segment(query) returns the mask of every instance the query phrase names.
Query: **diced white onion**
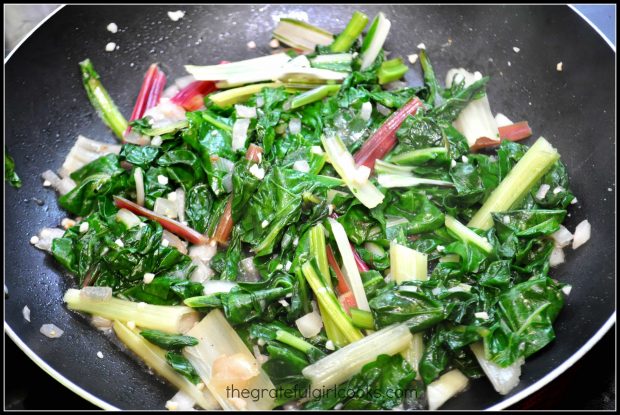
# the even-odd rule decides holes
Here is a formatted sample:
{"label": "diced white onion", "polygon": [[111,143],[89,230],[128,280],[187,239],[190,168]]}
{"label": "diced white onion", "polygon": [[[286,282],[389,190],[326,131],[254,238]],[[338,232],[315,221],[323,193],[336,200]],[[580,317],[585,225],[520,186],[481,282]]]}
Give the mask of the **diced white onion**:
{"label": "diced white onion", "polygon": [[144,181],[143,172],[142,168],[138,167],[134,171],[134,177],[136,188],[136,203],[140,205],[140,206],[144,206],[145,194]]}
{"label": "diced white onion", "polygon": [[246,118],[238,118],[235,122],[233,126],[232,135],[232,150],[236,151],[244,148],[247,137],[247,132],[250,124],[250,120]]}
{"label": "diced white onion", "polygon": [[47,170],[42,174],[42,178],[46,181],[50,183],[51,187],[58,191],[60,195],[65,195],[76,187],[76,183],[69,177],[64,178],[62,179],[58,176],[51,170]]}
{"label": "diced white onion", "polygon": [[234,282],[225,280],[209,280],[203,283],[204,288],[203,292],[204,296],[219,293],[227,293],[238,284]]}
{"label": "diced white onion", "polygon": [[497,392],[503,395],[505,395],[518,385],[521,372],[521,367],[523,363],[522,359],[505,368],[500,366],[489,360],[485,357],[484,346],[479,342],[470,345],[470,347],[477,359],[481,367]]}
{"label": "diced white onion", "polygon": [[295,321],[297,327],[302,335],[307,338],[313,337],[319,334],[323,326],[323,323],[320,315],[315,309],[313,312],[306,314]]}
{"label": "diced white onion", "polygon": [[63,330],[53,324],[45,324],[41,326],[40,331],[42,334],[49,338],[58,338],[62,336],[64,332]]}
{"label": "diced white onion", "polygon": [[241,272],[239,280],[249,282],[256,282],[260,280],[260,275],[255,265],[254,261],[254,257],[248,257],[240,261],[240,270]]}
{"label": "diced white onion", "polygon": [[563,293],[567,296],[569,295],[572,289],[572,287],[571,285],[567,285],[562,288]]}
{"label": "diced white onion", "polygon": [[189,411],[193,410],[196,403],[194,399],[190,396],[181,390],[179,390],[170,400],[166,402],[166,408],[170,410]]}
{"label": "diced white onion", "polygon": [[181,77],[177,78],[174,80],[174,84],[177,88],[182,89],[190,85],[191,83],[196,81],[196,78],[192,75],[188,75]]}
{"label": "diced white onion", "polygon": [[455,369],[443,374],[440,378],[428,385],[427,390],[427,396],[429,408],[431,410],[435,410],[440,407],[448,400],[465,389],[468,384],[468,378],[457,369]]}
{"label": "diced white onion", "polygon": [[402,81],[396,80],[398,81],[393,81],[388,83],[383,86],[383,90],[384,89],[388,91],[393,91],[402,89],[406,87],[407,87],[407,83]]}
{"label": "diced white onion", "polygon": [[299,134],[301,131],[301,120],[298,118],[292,118],[289,122],[289,132],[292,134]]}
{"label": "diced white onion", "polygon": [[310,167],[307,161],[305,160],[297,160],[299,161],[295,161],[293,165],[293,169],[294,169],[301,172],[307,173],[310,171]]}
{"label": "diced white onion", "polygon": [[64,234],[65,230],[58,228],[45,228],[40,231],[38,236],[38,240],[33,245],[39,249],[51,252],[51,248],[53,240],[57,238],[61,238]]}
{"label": "diced white onion", "polygon": [[116,216],[116,220],[122,222],[129,229],[139,225],[141,222],[138,216],[132,212],[124,208],[122,208],[117,212]]}
{"label": "diced white onion", "polygon": [[112,287],[96,286],[86,286],[81,289],[79,293],[81,297],[94,301],[106,301],[112,298]]}
{"label": "diced white onion", "polygon": [[186,120],[185,111],[183,107],[176,104],[169,99],[162,97],[157,105],[145,111],[144,117],[151,117],[151,124],[152,128],[161,128],[171,124]]}
{"label": "diced white onion", "polygon": [[157,198],[154,205],[154,212],[160,215],[162,215],[173,219],[177,218],[178,214],[177,209],[177,204],[175,201],[171,201],[167,199],[161,198]]}
{"label": "diced white onion", "polygon": [[203,283],[211,278],[214,274],[213,270],[207,265],[203,262],[199,260],[194,258],[192,262],[196,267],[190,276],[190,281],[195,282]]}
{"label": "diced white onion", "polygon": [[368,121],[370,119],[372,112],[372,103],[368,101],[363,103],[361,108],[360,115],[360,119],[361,117],[364,121]]}
{"label": "diced white onion", "polygon": [[91,319],[91,324],[96,328],[100,330],[107,330],[112,328],[112,324],[113,324],[111,320],[104,318],[100,316],[93,315]]}
{"label": "diced white onion", "polygon": [[550,186],[547,184],[542,184],[538,190],[536,194],[536,198],[539,200],[540,200],[544,199],[547,193],[550,189]]}
{"label": "diced white onion", "polygon": [[262,168],[257,165],[259,164],[253,164],[249,169],[250,173],[258,179],[260,180],[264,179],[265,175],[265,170]]}
{"label": "diced white onion", "polygon": [[206,264],[210,263],[209,262],[217,252],[217,244],[212,244],[206,243],[208,244],[196,245],[192,246],[189,250],[189,254],[188,255],[192,258],[198,259]]}
{"label": "diced white onion", "polygon": [[184,222],[185,220],[185,204],[186,200],[185,196],[185,192],[183,188],[178,188],[175,192],[176,195],[177,213],[179,221]]}
{"label": "diced white onion", "polygon": [[244,105],[236,104],[235,107],[236,113],[238,117],[251,119],[252,118],[256,118],[257,114],[256,109],[256,107],[249,107]]}
{"label": "diced white onion", "polygon": [[381,114],[385,116],[389,116],[392,112],[392,110],[387,107],[386,107],[381,104],[377,103],[376,106],[377,111]]}
{"label": "diced white onion", "polygon": [[573,241],[572,248],[576,249],[578,248],[590,239],[591,233],[591,226],[587,219],[578,224],[573,235]]}
{"label": "diced white onion", "polygon": [[549,263],[551,267],[554,267],[559,265],[565,262],[565,258],[564,253],[562,248],[558,246],[555,246],[549,258]]}
{"label": "diced white onion", "polygon": [[187,243],[180,239],[179,237],[172,233],[166,230],[164,230],[162,240],[164,240],[168,241],[168,246],[170,246],[174,247],[180,252],[183,254],[187,254]]}
{"label": "diced white onion", "polygon": [[30,310],[26,304],[22,310],[23,317],[26,321],[30,322]]}
{"label": "diced white onion", "polygon": [[507,116],[501,113],[497,113],[495,116],[495,119],[498,127],[502,127],[512,125],[513,123]]}
{"label": "diced white onion", "polygon": [[560,229],[552,234],[551,237],[554,239],[556,247],[564,248],[564,247],[568,246],[573,239],[573,235],[567,228],[560,224]]}
{"label": "diced white onion", "polygon": [[173,84],[165,89],[160,97],[170,99],[177,95],[180,90],[177,86]]}

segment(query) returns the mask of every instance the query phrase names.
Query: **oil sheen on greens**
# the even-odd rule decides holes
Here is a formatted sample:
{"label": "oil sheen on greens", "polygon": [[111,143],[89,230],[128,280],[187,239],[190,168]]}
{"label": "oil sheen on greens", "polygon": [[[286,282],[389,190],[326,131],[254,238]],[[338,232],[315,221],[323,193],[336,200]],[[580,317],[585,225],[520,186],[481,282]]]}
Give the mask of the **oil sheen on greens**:
{"label": "oil sheen on greens", "polygon": [[[524,199],[509,212],[494,215],[494,226],[486,232],[476,231],[491,241],[491,253],[454,237],[443,225],[447,214],[466,224],[528,149],[522,144],[505,141],[494,151],[470,154],[466,139],[451,124],[471,100],[484,96],[488,77],[468,87],[457,83],[448,89],[440,88],[427,57],[423,57],[424,85],[387,90],[379,85],[376,72],[383,60],[382,52],[373,66],[362,72],[357,59],[337,94],[292,110],[287,104],[293,93],[283,88],[265,88],[243,104],[257,109],[257,117],[250,121],[247,141],[263,148],[264,179],[254,176],[242,149],[233,151],[231,129],[237,117],[235,108],[220,108],[207,99],[205,109],[187,113],[188,126],[163,135],[160,147],[125,144],[120,154],[103,156],[70,175],[78,186],[59,200],[61,207],[88,222],[88,231],[80,232],[77,225],[53,242],[53,256],[83,284],[112,287],[115,296],[148,303],[174,305],[194,297],[192,305],[204,313],[219,307],[250,349],[269,357],[262,367],[279,389],[308,387],[301,370],[331,352],[324,329],[315,338],[303,339],[294,321],[313,310],[312,293],[299,267],[310,257],[309,229],[335,212],[357,252],[372,269],[361,274],[376,330],[402,322],[414,333],[424,333],[424,352],[417,372],[399,355],[381,355],[338,388],[355,392],[367,389],[407,391],[399,399],[381,393],[372,397],[357,392],[346,398],[334,393],[304,402],[303,409],[357,409],[424,408],[424,387],[454,367],[470,378],[484,376],[468,345],[482,340],[487,358],[504,367],[535,353],[554,339],[553,323],[563,306],[562,284],[549,277],[549,257],[555,245],[550,235],[558,230],[574,197],[569,191],[566,167],[559,160]],[[322,133],[337,133],[352,154],[388,118],[375,108],[380,105],[391,111],[399,108],[416,95],[426,106],[405,120],[397,133],[398,144],[385,161],[403,153],[430,148],[447,148],[447,156],[419,158],[411,165],[414,176],[452,182],[454,187],[423,186],[383,189],[384,201],[373,209],[366,208],[345,188],[324,155],[312,149],[321,146]],[[174,248],[161,245],[163,229],[158,223],[141,218],[142,225],[129,228],[116,220],[113,194],[135,201],[134,169],[144,170],[145,208],[153,209],[155,201],[180,188],[186,193],[185,216],[189,226],[211,236],[230,197],[227,181],[232,182],[232,215],[235,223],[228,247],[220,249],[210,263],[214,279],[234,282],[231,291],[203,296],[203,285],[188,278],[196,268],[191,258]],[[429,255],[429,280],[403,283],[406,289],[384,279],[390,267],[389,248],[392,240]],[[179,372],[196,382],[195,372],[178,350],[193,343],[191,339],[143,331],[144,338],[169,350],[166,360]],[[280,329],[312,345],[301,350],[277,339]],[[259,277],[248,280],[239,263],[251,256]],[[539,199],[535,193],[542,183],[562,190]],[[366,121],[358,115],[364,102],[372,103],[374,110]],[[301,119],[301,132],[291,133],[287,126],[292,119]],[[295,161],[306,160],[310,171],[294,170]],[[450,253],[459,258],[454,262],[438,262],[439,257]],[[143,282],[144,273],[156,274],[150,285]],[[234,163],[232,174],[217,158]],[[278,395],[278,405],[295,399]],[[160,174],[169,178],[166,185],[157,180]],[[330,235],[326,242],[338,253]],[[475,317],[486,311],[488,320]],[[318,54],[330,51],[319,47]]]}

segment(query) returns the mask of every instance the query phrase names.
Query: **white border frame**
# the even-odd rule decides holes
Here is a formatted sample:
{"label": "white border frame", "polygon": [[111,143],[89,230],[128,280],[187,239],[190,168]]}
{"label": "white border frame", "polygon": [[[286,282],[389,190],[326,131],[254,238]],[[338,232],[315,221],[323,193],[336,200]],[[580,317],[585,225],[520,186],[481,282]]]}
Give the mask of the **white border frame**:
{"label": "white border frame", "polygon": [[[598,331],[575,353],[552,371],[529,387],[501,402],[486,409],[492,411],[502,410],[522,400],[540,389],[558,377],[573,365],[589,351],[610,329],[616,322],[616,312],[614,312]],[[4,326],[5,332],[25,354],[43,370],[63,385],[81,397],[105,410],[120,410],[120,409],[98,398],[71,381],[50,366],[22,341],[5,321]],[[41,26],[66,5],[63,4],[52,12],[29,32],[11,51],[4,60],[5,64],[19,47]],[[568,7],[584,20],[602,37],[612,50],[616,53],[616,48],[600,29],[596,26],[580,11],[569,3]]]}

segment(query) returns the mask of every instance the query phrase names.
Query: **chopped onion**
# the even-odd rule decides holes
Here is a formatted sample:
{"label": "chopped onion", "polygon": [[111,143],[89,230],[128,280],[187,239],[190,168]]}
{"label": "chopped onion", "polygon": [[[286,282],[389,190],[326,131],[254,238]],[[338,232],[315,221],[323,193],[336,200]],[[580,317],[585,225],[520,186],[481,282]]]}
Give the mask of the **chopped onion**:
{"label": "chopped onion", "polygon": [[151,117],[151,127],[155,129],[186,120],[185,111],[183,107],[176,104],[169,99],[165,98],[161,98],[159,104],[145,111],[144,117]]}
{"label": "chopped onion", "polygon": [[383,85],[384,90],[392,91],[401,89],[407,87],[407,83],[402,81],[393,81]]}
{"label": "chopped onion", "polygon": [[260,275],[254,263],[254,257],[248,257],[240,261],[240,269],[241,273],[238,280],[248,282],[256,282],[260,280]]}
{"label": "chopped onion", "polygon": [[164,90],[161,96],[161,98],[171,99],[181,90],[175,85],[171,85]]}
{"label": "chopped onion", "polygon": [[80,296],[86,299],[94,301],[107,301],[112,298],[112,288],[103,286],[85,286],[80,291]]}
{"label": "chopped onion", "polygon": [[178,188],[175,192],[176,196],[177,212],[179,221],[184,222],[185,220],[185,192],[183,188]]}
{"label": "chopped onion", "polygon": [[259,365],[261,365],[268,361],[269,360],[268,356],[264,355],[260,353],[260,350],[258,345],[253,345],[253,353]]}
{"label": "chopped onion", "polygon": [[64,332],[64,331],[53,324],[45,324],[41,326],[40,331],[42,334],[49,338],[58,338],[62,336]]}
{"label": "chopped onion", "polygon": [[233,176],[232,173],[227,173],[222,179],[222,185],[227,193],[231,193],[233,189],[233,185],[232,180]]}
{"label": "chopped onion", "polygon": [[372,108],[372,103],[368,101],[363,103],[361,109],[360,113],[360,117],[365,121],[369,120],[371,116],[373,107]]}
{"label": "chopped onion", "polygon": [[174,247],[183,254],[187,254],[187,244],[176,235],[164,229],[163,234],[162,241],[168,241],[168,246]]}
{"label": "chopped onion", "polygon": [[172,201],[167,199],[161,198],[157,198],[154,205],[154,212],[157,214],[168,217],[175,220],[178,216],[177,205],[176,201]]}
{"label": "chopped onion", "polygon": [[555,246],[549,258],[549,263],[551,267],[554,267],[559,265],[565,262],[565,258],[564,253],[562,248],[558,246]]}
{"label": "chopped onion", "polygon": [[250,120],[246,118],[240,118],[235,121],[233,126],[232,135],[232,149],[235,151],[245,148],[245,143],[247,139],[247,132],[250,124]]}
{"label": "chopped onion", "polygon": [[210,279],[214,274],[213,270],[207,265],[203,262],[197,259],[193,259],[192,262],[196,267],[190,276],[189,281],[202,283]]}
{"label": "chopped onion", "polygon": [[65,230],[58,228],[45,228],[40,231],[38,237],[38,241],[33,245],[39,249],[51,252],[52,243],[55,238],[60,238],[65,234]]}
{"label": "chopped onion", "polygon": [[204,296],[219,293],[227,293],[238,284],[234,282],[225,280],[209,280],[203,283],[204,288],[203,292]]}
{"label": "chopped onion", "polygon": [[187,76],[180,77],[174,80],[174,84],[179,90],[183,89],[191,84],[191,83],[196,81],[196,78],[192,75],[185,75]]}
{"label": "chopped onion", "polygon": [[144,206],[145,194],[143,171],[141,167],[137,167],[134,172],[134,178],[136,186],[136,201],[140,206]]}
{"label": "chopped onion", "polygon": [[292,118],[289,122],[289,132],[292,134],[299,134],[301,131],[301,120],[298,118]]}
{"label": "chopped onion", "polygon": [[76,187],[76,183],[69,177],[67,177],[62,179],[58,176],[51,170],[48,170],[42,173],[42,178],[50,183],[51,186],[61,195],[65,195]]}
{"label": "chopped onion", "polygon": [[497,392],[503,395],[505,395],[518,385],[521,372],[521,367],[523,363],[522,359],[509,366],[504,368],[485,358],[484,347],[481,342],[470,344],[470,347],[477,359],[481,367]]}
{"label": "chopped onion", "polygon": [[235,107],[236,113],[238,117],[243,118],[256,118],[257,114],[256,109],[256,107],[249,107],[244,105],[238,104],[236,104]]}
{"label": "chopped onion", "polygon": [[[497,123],[491,111],[487,94],[482,97],[469,103],[460,113],[457,119],[454,121],[453,126],[466,137],[470,146],[473,146],[479,138],[485,137],[491,140],[500,140]],[[462,68],[449,70],[446,77],[446,85],[449,89],[454,81],[457,82],[464,79],[466,88],[467,87],[483,77],[478,71],[473,74]]]}
{"label": "chopped onion", "polygon": [[514,124],[510,119],[503,114],[502,113],[498,113],[495,115],[495,119],[498,127],[502,127],[507,126]]}
{"label": "chopped onion", "polygon": [[309,338],[318,335],[323,327],[323,323],[320,315],[315,309],[313,312],[306,314],[295,321],[296,325],[303,337]]}
{"label": "chopped onion", "polygon": [[127,209],[122,208],[117,212],[116,216],[116,220],[122,222],[129,229],[139,225],[141,221],[137,215]]}
{"label": "chopped onion", "polygon": [[539,200],[540,200],[544,199],[547,193],[550,189],[550,186],[547,184],[542,184],[538,190],[536,194],[536,198]]}
{"label": "chopped onion", "polygon": [[293,169],[294,169],[301,172],[307,173],[310,171],[310,167],[307,161],[305,160],[297,160],[299,161],[295,161],[293,165]]}
{"label": "chopped onion", "polygon": [[572,248],[576,249],[578,248],[590,239],[591,233],[591,226],[587,219],[578,224],[575,230],[573,237],[573,241]]}
{"label": "chopped onion", "polygon": [[102,316],[93,315],[91,319],[91,324],[96,328],[100,330],[104,330],[111,329],[113,324],[111,320],[101,317]]}
{"label": "chopped onion", "polygon": [[377,103],[376,106],[377,111],[381,114],[387,117],[388,116],[392,113],[392,110],[386,107],[381,104]]}
{"label": "chopped onion", "polygon": [[22,309],[22,313],[25,320],[29,322],[31,321],[30,318],[30,310],[27,305]]}
{"label": "chopped onion", "polygon": [[551,235],[555,242],[555,246],[561,248],[568,246],[573,239],[573,235],[567,228],[560,224],[560,229]]}
{"label": "chopped onion", "polygon": [[214,242],[213,244],[207,243],[208,244],[198,245],[192,246],[189,250],[189,257],[197,259],[206,264],[210,263],[209,262],[217,252],[217,246]]}
{"label": "chopped onion", "polygon": [[166,408],[170,410],[189,411],[193,410],[196,402],[193,398],[181,390],[179,390],[170,400],[166,402]]}
{"label": "chopped onion", "polygon": [[61,177],[69,177],[70,174],[92,161],[102,156],[112,153],[119,154],[121,149],[121,145],[117,145],[105,143],[90,139],[84,136],[79,135],[74,145],[68,154],[59,172]]}
{"label": "chopped onion", "polygon": [[251,379],[257,377],[260,373],[257,362],[250,359],[243,353],[237,353],[230,355],[222,354],[214,360],[211,373],[211,382],[220,385],[225,385],[236,384],[234,385],[244,384]]}

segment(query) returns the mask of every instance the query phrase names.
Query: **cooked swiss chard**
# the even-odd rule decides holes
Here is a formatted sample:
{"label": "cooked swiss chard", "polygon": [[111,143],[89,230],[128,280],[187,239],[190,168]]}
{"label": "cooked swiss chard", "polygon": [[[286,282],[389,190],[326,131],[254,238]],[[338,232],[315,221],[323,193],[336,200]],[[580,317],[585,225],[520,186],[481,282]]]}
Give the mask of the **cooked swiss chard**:
{"label": "cooked swiss chard", "polygon": [[[460,69],[450,71],[446,88],[441,85],[426,50],[420,50],[421,85],[407,86],[401,79],[411,69],[401,57],[386,53],[391,21],[381,12],[368,27],[369,17],[357,11],[347,26],[335,34],[294,19],[282,19],[273,36],[293,48],[284,53],[220,65],[186,66],[192,79],[182,78],[162,94],[166,77],[156,65],[149,68],[128,127],[87,59],[81,64],[88,96],[106,123],[125,140],[121,148],[81,160],[67,160],[63,177],[71,186],[59,199],[59,205],[79,219],[49,245],[52,254],[83,290],[70,290],[64,298],[70,308],[114,320],[115,331],[127,344],[204,409],[272,409],[291,405],[305,409],[434,409],[466,387],[468,380],[487,376],[501,394],[516,386],[523,361],[555,340],[553,327],[570,287],[550,277],[574,235],[562,225],[576,199],[569,187],[568,171],[555,148],[541,136],[531,147],[516,142],[532,132],[518,123],[509,130],[498,128],[489,108],[486,89],[493,86],[492,79]],[[222,391],[231,386],[274,388],[276,394],[258,402],[228,396]],[[492,136],[470,136],[483,121]],[[5,152],[6,176],[17,180]]]}

